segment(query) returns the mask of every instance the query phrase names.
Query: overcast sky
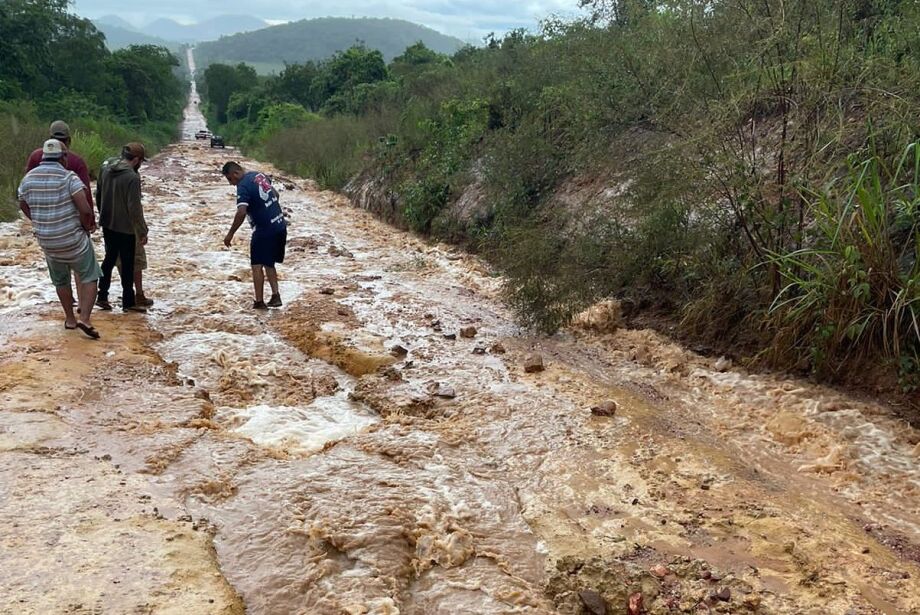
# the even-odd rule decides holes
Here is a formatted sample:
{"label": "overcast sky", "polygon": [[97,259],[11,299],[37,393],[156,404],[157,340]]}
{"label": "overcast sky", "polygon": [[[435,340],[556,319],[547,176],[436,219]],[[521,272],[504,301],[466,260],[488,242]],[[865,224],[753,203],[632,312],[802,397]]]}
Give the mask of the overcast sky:
{"label": "overcast sky", "polygon": [[[577,0],[329,0],[226,0],[219,2],[200,0],[157,0],[145,3],[126,3],[122,0],[74,0],[74,11],[85,17],[96,18],[110,14],[115,14],[139,26],[161,17],[168,17],[184,23],[196,22],[220,14],[249,14],[267,21],[276,22],[328,16],[347,17],[388,17],[406,19],[467,40],[478,40],[490,32],[503,33],[516,28],[537,28],[540,21],[552,14],[571,16],[577,14]],[[257,7],[257,13],[251,13],[252,7]]]}

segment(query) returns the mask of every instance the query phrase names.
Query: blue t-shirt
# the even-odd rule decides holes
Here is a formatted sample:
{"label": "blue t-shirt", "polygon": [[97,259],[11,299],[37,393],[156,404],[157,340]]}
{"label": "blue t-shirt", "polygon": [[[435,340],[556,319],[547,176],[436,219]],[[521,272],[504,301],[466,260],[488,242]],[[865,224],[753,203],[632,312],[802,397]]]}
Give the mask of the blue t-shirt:
{"label": "blue t-shirt", "polygon": [[269,178],[262,173],[252,171],[245,174],[237,186],[237,205],[246,205],[248,220],[255,233],[262,235],[269,235],[277,233],[286,229],[286,224],[280,204],[278,193],[272,186]]}

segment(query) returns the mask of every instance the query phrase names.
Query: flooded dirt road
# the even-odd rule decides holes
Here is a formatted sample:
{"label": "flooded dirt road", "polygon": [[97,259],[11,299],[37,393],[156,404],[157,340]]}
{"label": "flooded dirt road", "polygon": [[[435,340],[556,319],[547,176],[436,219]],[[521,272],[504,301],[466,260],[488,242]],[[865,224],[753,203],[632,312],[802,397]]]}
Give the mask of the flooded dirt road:
{"label": "flooded dirt road", "polygon": [[[391,229],[337,196],[261,163],[187,140],[164,151],[142,169],[150,242],[146,287],[156,303],[149,314],[96,313],[99,343],[65,330],[38,249],[25,223],[0,224],[0,613],[190,613],[439,615],[526,613],[754,613],[821,614],[920,613],[920,434],[895,419],[890,409],[798,380],[744,373],[727,363],[698,356],[649,331],[591,331],[610,315],[601,305],[578,328],[548,340],[520,332],[498,298],[501,280],[474,258]],[[253,312],[246,232],[227,250],[221,243],[235,210],[234,192],[218,171],[227,158],[273,174],[290,220],[288,258],[280,269],[283,309]],[[183,133],[190,137],[204,123],[192,104]]]}

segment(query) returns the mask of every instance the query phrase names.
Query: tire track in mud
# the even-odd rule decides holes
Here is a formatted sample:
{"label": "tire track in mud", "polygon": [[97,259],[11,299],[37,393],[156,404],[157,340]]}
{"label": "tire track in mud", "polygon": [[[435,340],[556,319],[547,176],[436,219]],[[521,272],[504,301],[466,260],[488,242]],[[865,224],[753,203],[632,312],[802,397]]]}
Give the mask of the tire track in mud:
{"label": "tire track in mud", "polygon": [[[218,173],[224,158],[243,158],[187,142],[167,149],[142,171],[151,229],[147,283],[158,303],[147,318],[106,313],[98,317],[104,342],[94,345],[61,331],[35,247],[22,225],[0,226],[3,291],[0,436],[2,545],[23,567],[0,567],[0,603],[21,605],[17,612],[144,612],[251,613],[580,613],[594,592],[618,613],[640,594],[647,612],[816,613],[920,613],[917,545],[917,433],[889,418],[886,409],[795,380],[747,374],[699,357],[650,332],[566,333],[549,340],[522,335],[497,300],[500,281],[474,259],[392,230],[336,196],[250,160],[243,164],[274,173],[291,220],[289,261],[280,269],[286,308],[266,314],[251,312],[245,241],[227,251],[219,244],[234,209],[233,191]],[[537,349],[548,359],[546,372],[525,374],[523,357]],[[615,417],[593,417],[589,408],[609,398],[619,403]],[[46,578],[65,579],[50,592]]]}

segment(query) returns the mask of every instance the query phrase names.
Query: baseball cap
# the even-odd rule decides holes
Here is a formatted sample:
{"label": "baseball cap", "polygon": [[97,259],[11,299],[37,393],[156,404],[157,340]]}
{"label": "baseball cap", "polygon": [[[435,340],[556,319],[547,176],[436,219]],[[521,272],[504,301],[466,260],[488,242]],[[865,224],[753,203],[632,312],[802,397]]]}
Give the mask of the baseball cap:
{"label": "baseball cap", "polygon": [[69,125],[60,119],[52,123],[49,130],[49,136],[60,139],[66,139],[71,137]]}
{"label": "baseball cap", "polygon": [[51,138],[44,142],[42,150],[43,154],[43,159],[52,159],[52,160],[61,158],[64,154],[66,149],[62,142],[55,138]]}
{"label": "baseball cap", "polygon": [[140,158],[142,161],[146,159],[146,151],[144,146],[142,143],[132,142],[125,145],[123,149],[123,155],[128,155],[125,157],[136,158]]}

